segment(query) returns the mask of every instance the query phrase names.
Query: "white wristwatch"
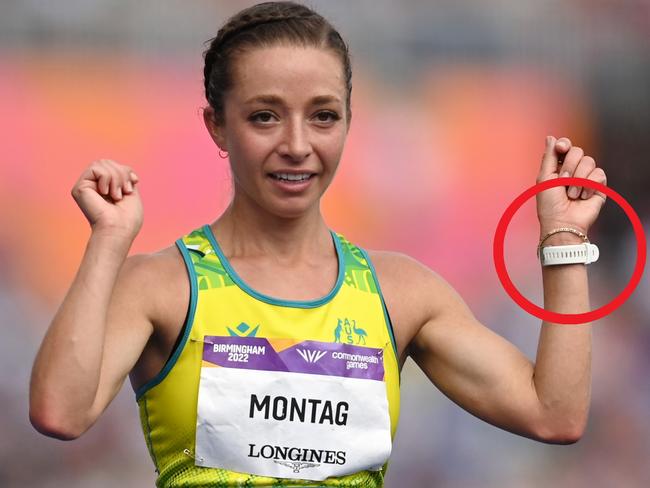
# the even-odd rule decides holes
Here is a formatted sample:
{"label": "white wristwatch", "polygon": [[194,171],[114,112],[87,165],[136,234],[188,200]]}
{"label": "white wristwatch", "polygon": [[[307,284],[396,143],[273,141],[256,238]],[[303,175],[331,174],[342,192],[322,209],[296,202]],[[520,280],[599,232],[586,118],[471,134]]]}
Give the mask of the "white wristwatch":
{"label": "white wristwatch", "polygon": [[541,249],[540,258],[542,266],[569,264],[588,264],[597,261],[599,256],[599,248],[594,244],[586,242],[582,244],[554,246],[546,246]]}

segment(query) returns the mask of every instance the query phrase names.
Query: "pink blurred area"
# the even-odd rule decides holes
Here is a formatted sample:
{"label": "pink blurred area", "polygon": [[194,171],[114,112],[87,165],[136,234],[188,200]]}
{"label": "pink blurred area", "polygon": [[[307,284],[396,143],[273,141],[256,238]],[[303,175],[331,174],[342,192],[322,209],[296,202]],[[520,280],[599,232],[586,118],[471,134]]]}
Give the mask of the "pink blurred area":
{"label": "pink blurred area", "polygon": [[[34,59],[22,56],[4,57],[0,79],[0,102],[6,115],[0,127],[5,140],[0,194],[2,239],[11,275],[51,306],[59,300],[75,272],[90,229],[69,193],[84,168],[97,158],[109,158],[130,166],[139,174],[146,221],[133,247],[133,252],[151,252],[169,245],[183,233],[218,216],[230,199],[230,178],[226,160],[220,158],[203,125],[201,110],[204,105],[199,65],[101,55],[60,54]],[[542,83],[538,72],[510,67],[502,71],[462,65],[422,77],[410,98],[373,83],[370,77],[356,73],[353,122],[339,172],[322,205],[330,226],[367,247],[400,250],[421,259],[469,293],[477,293],[490,280],[489,273],[474,274],[476,266],[489,267],[493,232],[501,212],[520,191],[534,183],[546,133],[569,134],[589,146],[590,138],[589,115],[570,85]],[[559,103],[568,108],[560,118],[554,106]],[[535,226],[529,217],[524,225]]]}
{"label": "pink blurred area", "polygon": [[141,178],[140,189],[145,207],[145,224],[133,248],[133,252],[149,252],[172,243],[187,228],[213,216],[226,199],[222,183],[227,178],[223,161],[216,158],[216,150],[202,128],[200,89],[197,75],[199,67],[181,67],[162,62],[144,62],[103,55],[57,55],[36,60],[18,56],[4,61],[4,70],[12,75],[0,77],[0,100],[9,117],[3,119],[2,134],[11,134],[4,143],[6,163],[0,183],[3,240],[13,258],[9,261],[13,271],[26,287],[35,291],[50,303],[58,299],[73,275],[89,233],[89,227],[70,195],[70,190],[85,167],[95,159],[108,158],[132,166]]}

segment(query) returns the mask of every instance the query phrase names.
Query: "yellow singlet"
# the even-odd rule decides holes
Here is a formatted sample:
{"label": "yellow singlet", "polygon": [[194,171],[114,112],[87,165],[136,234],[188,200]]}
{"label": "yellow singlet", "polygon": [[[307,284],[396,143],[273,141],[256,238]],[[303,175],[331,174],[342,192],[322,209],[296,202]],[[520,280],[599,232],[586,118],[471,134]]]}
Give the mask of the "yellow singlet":
{"label": "yellow singlet", "polygon": [[[399,368],[392,328],[374,269],[366,252],[337,233],[330,231],[338,258],[338,276],[335,286],[326,296],[311,301],[293,301],[277,299],[253,290],[237,275],[224,255],[210,227],[205,225],[175,241],[187,268],[191,290],[188,314],[172,354],[159,374],[137,390],[136,395],[144,437],[157,474],[156,487],[217,487],[256,486],[295,487],[309,486],[382,488],[388,462],[382,459],[380,466],[320,480],[295,478],[322,468],[329,469],[348,460],[345,453],[307,445],[285,446],[278,439],[290,439],[294,428],[327,428],[347,441],[344,430],[360,417],[346,401],[318,400],[292,392],[292,396],[252,394],[248,397],[226,399],[246,402],[242,414],[246,420],[252,419],[270,432],[266,443],[247,443],[247,454],[255,462],[265,461],[272,469],[285,469],[294,476],[268,476],[239,472],[222,467],[207,467],[200,465],[203,458],[197,454],[197,431],[210,433],[197,413],[206,402],[227,417],[238,413],[228,409],[207,382],[207,374],[232,373],[248,379],[261,375],[280,375],[284,378],[300,378],[331,382],[333,395],[343,388],[339,385],[370,385],[382,394],[387,405],[385,437],[389,448],[396,430],[399,413]],[[291,349],[298,352],[296,363],[304,372],[260,362],[260,351],[279,359]],[[349,371],[338,374],[314,369],[328,366],[328,362]],[[378,382],[362,378],[372,368]],[[365,443],[363,434],[352,440],[359,445]],[[221,428],[219,419],[212,424],[208,428]],[[213,360],[207,354],[223,355]]]}

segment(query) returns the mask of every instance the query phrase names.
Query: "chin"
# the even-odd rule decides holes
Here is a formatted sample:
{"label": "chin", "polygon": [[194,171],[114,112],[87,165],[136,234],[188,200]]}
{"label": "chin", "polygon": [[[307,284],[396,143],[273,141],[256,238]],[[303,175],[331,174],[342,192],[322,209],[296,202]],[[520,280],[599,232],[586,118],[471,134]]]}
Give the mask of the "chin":
{"label": "chin", "polygon": [[294,219],[302,217],[311,213],[314,209],[314,207],[318,207],[318,202],[315,202],[310,205],[302,203],[294,202],[293,203],[285,202],[285,205],[275,205],[271,207],[267,207],[272,214],[279,218],[288,219]]}

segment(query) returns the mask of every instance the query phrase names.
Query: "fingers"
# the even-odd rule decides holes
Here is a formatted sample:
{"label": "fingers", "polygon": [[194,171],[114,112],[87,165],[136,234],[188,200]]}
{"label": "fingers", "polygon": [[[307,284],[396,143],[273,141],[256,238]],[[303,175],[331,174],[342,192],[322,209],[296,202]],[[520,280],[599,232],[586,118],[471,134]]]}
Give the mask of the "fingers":
{"label": "fingers", "polygon": [[107,195],[109,191],[110,187],[110,182],[111,180],[109,171],[102,167],[97,167],[100,165],[92,165],[91,168],[92,175],[95,179],[97,184],[97,192],[103,195]]}
{"label": "fingers", "polygon": [[92,163],[84,176],[86,180],[90,180],[96,184],[96,191],[106,199],[110,198],[114,201],[119,201],[126,195],[132,193],[139,179],[129,166],[119,164],[114,161],[106,159],[101,159]]}
{"label": "fingers", "polygon": [[545,181],[551,176],[557,172],[558,159],[554,149],[557,140],[551,136],[547,136],[546,141],[546,145],[542,160],[540,171],[537,179],[537,183]]}
{"label": "fingers", "polygon": [[[595,167],[589,174],[586,178],[599,183],[605,185],[607,184],[607,180],[606,175],[603,169],[599,167]],[[606,196],[601,192],[594,189],[588,188],[583,188],[581,196],[582,199],[587,199],[595,194],[600,197],[606,200]]]}
{"label": "fingers", "polygon": [[[574,146],[567,152],[563,163],[561,166],[560,177],[578,177],[585,178],[592,171],[595,166],[595,161],[590,157],[585,157],[582,148]],[[581,187],[570,186],[567,193],[569,198],[578,198],[582,189]]]}
{"label": "fingers", "polygon": [[582,148],[576,146],[572,146],[564,156],[563,162],[559,165],[559,173],[561,177],[577,176],[575,173],[576,169],[584,156],[584,152]]}
{"label": "fingers", "polygon": [[555,146],[554,148],[557,155],[560,160],[560,165],[563,160],[563,155],[571,149],[572,145],[570,139],[566,137],[562,137],[555,142]]}
{"label": "fingers", "polygon": [[[559,160],[557,166],[560,177],[572,177],[588,179],[602,184],[606,184],[606,176],[603,169],[597,167],[593,157],[585,155],[583,149],[577,146],[572,146],[571,141],[567,138],[559,138],[554,145],[554,152],[557,156]],[[602,198],[607,198],[603,193],[594,189],[583,187],[570,186],[567,191],[568,198],[573,199],[587,199],[596,194]]]}
{"label": "fingers", "polygon": [[537,181],[539,183],[548,179],[551,177],[557,177],[559,169],[563,163],[564,155],[566,153],[571,149],[571,141],[565,137],[556,140],[553,136],[547,136],[545,149],[540,170]]}
{"label": "fingers", "polygon": [[[596,164],[593,158],[589,156],[583,156],[580,160],[573,174],[574,177],[581,178],[588,178],[589,174],[596,168]],[[587,187],[582,187],[570,186],[567,192],[568,197],[573,199],[577,199],[581,194],[585,190],[589,190]]]}
{"label": "fingers", "polygon": [[109,194],[111,198],[115,201],[121,200],[122,196],[122,177],[119,170],[115,166],[108,162],[104,162],[107,170],[110,174],[109,190]]}

